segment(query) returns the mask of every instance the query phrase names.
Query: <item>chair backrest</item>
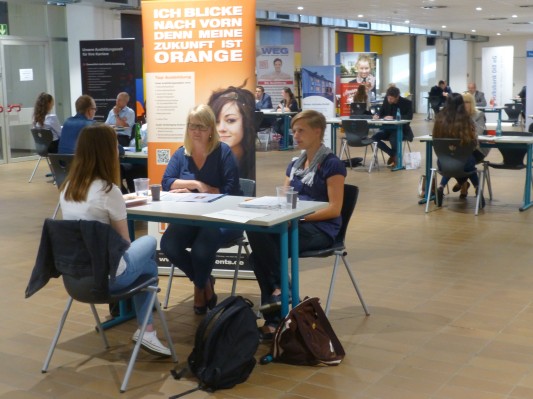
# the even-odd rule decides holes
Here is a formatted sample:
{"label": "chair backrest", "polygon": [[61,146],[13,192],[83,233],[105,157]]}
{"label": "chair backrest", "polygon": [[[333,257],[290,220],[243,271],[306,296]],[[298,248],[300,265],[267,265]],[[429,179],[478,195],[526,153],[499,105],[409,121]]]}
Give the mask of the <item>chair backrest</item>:
{"label": "chair backrest", "polygon": [[363,144],[362,140],[368,138],[369,130],[368,120],[343,120],[342,123],[348,145],[352,147],[358,147],[368,145],[372,142]]}
{"label": "chair backrest", "polygon": [[361,115],[365,113],[366,111],[366,105],[368,105],[364,102],[354,102],[350,104],[350,115]]}
{"label": "chair backrest", "polygon": [[433,146],[439,162],[439,173],[447,177],[466,177],[476,172],[465,172],[464,167],[467,161],[472,154],[476,146],[475,142],[462,146],[460,143],[460,139],[442,138],[433,138]]}
{"label": "chair backrest", "polygon": [[359,189],[358,187],[353,185],[345,184],[344,187],[343,203],[341,211],[342,222],[341,227],[334,242],[340,243],[344,243],[346,233],[348,225],[356,205],[358,197]]}
{"label": "chair backrest", "polygon": [[58,188],[58,190],[65,179],[67,175],[74,156],[73,154],[48,154],[50,160],[53,176],[54,174],[54,179]]}
{"label": "chair backrest", "polygon": [[252,197],[255,196],[256,188],[256,183],[255,181],[250,179],[240,178],[239,180],[240,186],[244,196]]}
{"label": "chair backrest", "polygon": [[519,115],[523,108],[523,105],[519,103],[507,103],[509,104],[504,104],[504,110],[510,120],[514,120],[518,119]]}
{"label": "chair backrest", "polygon": [[[498,149],[502,155],[503,159],[503,164],[499,165],[501,169],[502,168],[507,168],[512,169],[521,168],[525,167],[524,158],[527,153],[527,148],[513,148],[499,147]],[[533,132],[525,132],[507,131],[502,132],[502,136],[514,136],[529,137],[533,136]]]}
{"label": "chair backrest", "polygon": [[44,157],[48,156],[48,149],[50,144],[53,140],[53,134],[50,129],[38,128],[32,128],[31,131],[35,143],[36,151],[40,157]]}

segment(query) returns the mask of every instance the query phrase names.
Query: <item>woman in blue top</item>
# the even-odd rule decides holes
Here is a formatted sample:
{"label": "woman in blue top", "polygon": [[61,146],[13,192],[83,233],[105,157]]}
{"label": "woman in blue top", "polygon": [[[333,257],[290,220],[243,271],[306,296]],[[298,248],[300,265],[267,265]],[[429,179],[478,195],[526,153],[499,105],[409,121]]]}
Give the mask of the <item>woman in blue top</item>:
{"label": "woman in blue top", "polygon": [[[162,180],[163,191],[175,192],[220,193],[234,195],[241,195],[237,164],[229,146],[219,140],[214,112],[206,105],[198,105],[188,114],[184,146],[176,151],[168,164]],[[172,263],[185,273],[194,284],[194,313],[199,314],[206,314],[207,308],[211,309],[217,304],[217,297],[214,291],[214,279],[211,275],[217,252],[223,243],[239,236],[241,231],[216,228],[199,227],[176,224],[170,224],[161,239],[161,248]]]}
{"label": "woman in blue top", "polygon": [[[299,251],[305,251],[326,248],[332,245],[341,225],[341,211],[343,199],[346,168],[337,156],[322,143],[326,126],[325,116],[315,110],[305,110],[296,115],[292,120],[291,125],[298,148],[304,150],[298,159],[290,163],[286,171],[285,185],[293,187],[301,200],[329,202],[327,207],[307,216],[299,223]],[[280,313],[281,299],[280,280],[279,235],[247,231],[248,238],[253,251],[252,264],[261,292],[262,310],[266,325],[260,328],[260,336],[262,340],[272,339],[276,326],[281,321]]]}

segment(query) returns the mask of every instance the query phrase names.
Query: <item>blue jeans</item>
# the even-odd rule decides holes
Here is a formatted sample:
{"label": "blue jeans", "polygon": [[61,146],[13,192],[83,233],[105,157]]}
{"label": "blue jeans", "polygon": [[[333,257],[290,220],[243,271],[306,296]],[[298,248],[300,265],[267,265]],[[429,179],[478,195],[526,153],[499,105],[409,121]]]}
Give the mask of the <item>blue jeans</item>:
{"label": "blue jeans", "polygon": [[212,271],[216,258],[216,253],[224,243],[228,242],[242,235],[242,231],[232,229],[199,227],[170,223],[161,239],[161,249],[171,262],[186,274],[196,287],[204,289],[207,281]]}
{"label": "blue jeans", "polygon": [[[158,271],[155,257],[157,242],[155,238],[151,236],[143,236],[132,242],[130,247],[125,253],[123,257],[127,265],[126,270],[108,285],[111,293],[121,290],[129,286],[141,275],[149,275],[156,278]],[[143,291],[134,296],[133,300],[137,316],[144,317],[149,305],[149,292]],[[152,324],[151,310],[148,324]],[[137,319],[139,326],[143,320]]]}
{"label": "blue jeans", "polygon": [[[465,164],[464,169],[465,172],[472,172],[476,171],[476,161],[473,155],[470,156]],[[473,173],[468,177],[476,189],[479,185],[479,179],[477,173]],[[445,187],[450,178],[446,177],[442,177],[440,185]],[[459,178],[457,180],[459,184],[463,184],[468,178]],[[441,167],[439,161],[437,159],[437,163],[439,170]]]}

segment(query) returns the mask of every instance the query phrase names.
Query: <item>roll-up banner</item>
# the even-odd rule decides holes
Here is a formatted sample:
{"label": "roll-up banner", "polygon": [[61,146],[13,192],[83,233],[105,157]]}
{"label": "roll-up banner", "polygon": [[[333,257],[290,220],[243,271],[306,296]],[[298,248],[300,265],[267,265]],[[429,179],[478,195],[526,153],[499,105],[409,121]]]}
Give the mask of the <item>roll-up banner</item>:
{"label": "roll-up banner", "polygon": [[[171,156],[183,143],[188,112],[197,104],[207,104],[212,94],[234,87],[241,87],[250,91],[254,100],[255,84],[255,29],[255,0],[187,0],[163,1],[142,1],[142,8],[146,93],[146,114],[148,130],[148,172],[151,182],[160,182]],[[255,179],[255,125],[243,123],[240,140],[227,141],[238,160],[240,177]],[[154,228],[149,226],[149,234],[160,235],[164,230],[164,224]],[[250,108],[246,119],[253,120],[255,108],[255,100]],[[218,258],[217,265],[224,265],[232,262]],[[242,160],[237,154],[252,156]],[[236,150],[235,146],[242,146],[244,151]]]}

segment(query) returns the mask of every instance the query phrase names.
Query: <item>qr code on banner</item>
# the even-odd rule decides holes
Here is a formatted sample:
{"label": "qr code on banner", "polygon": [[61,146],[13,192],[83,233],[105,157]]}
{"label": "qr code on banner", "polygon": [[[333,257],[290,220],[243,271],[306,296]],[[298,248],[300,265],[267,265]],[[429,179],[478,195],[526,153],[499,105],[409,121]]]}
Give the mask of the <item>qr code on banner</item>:
{"label": "qr code on banner", "polygon": [[156,152],[156,164],[159,165],[166,165],[169,163],[170,157],[170,149],[157,149]]}

